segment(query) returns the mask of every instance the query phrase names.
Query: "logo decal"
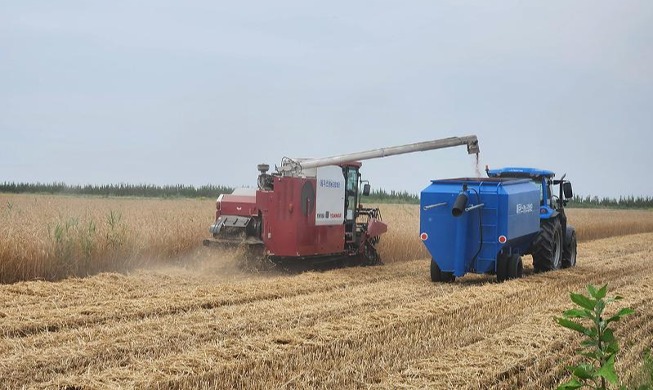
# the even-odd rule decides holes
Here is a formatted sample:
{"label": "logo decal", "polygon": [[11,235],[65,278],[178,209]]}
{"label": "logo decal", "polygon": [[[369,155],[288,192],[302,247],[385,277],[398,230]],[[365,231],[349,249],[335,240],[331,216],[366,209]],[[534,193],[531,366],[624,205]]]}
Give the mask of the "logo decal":
{"label": "logo decal", "polygon": [[517,204],[516,207],[516,213],[519,214],[528,213],[532,213],[534,210],[534,206],[531,202],[530,204]]}

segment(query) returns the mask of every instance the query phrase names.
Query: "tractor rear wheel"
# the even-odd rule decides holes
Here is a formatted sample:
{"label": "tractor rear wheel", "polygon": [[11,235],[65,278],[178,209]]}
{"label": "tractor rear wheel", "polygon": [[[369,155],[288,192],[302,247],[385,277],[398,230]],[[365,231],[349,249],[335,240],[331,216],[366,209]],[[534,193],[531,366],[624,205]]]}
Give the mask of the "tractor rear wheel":
{"label": "tractor rear wheel", "polygon": [[541,229],[533,244],[533,248],[532,252],[534,268],[536,272],[544,272],[559,269],[562,263],[563,241],[562,231],[560,222],[558,218],[541,221]]}
{"label": "tractor rear wheel", "polygon": [[562,268],[567,268],[576,266],[577,246],[577,241],[575,232],[572,228],[571,234],[567,234],[568,238],[565,244],[564,251],[562,257]]}
{"label": "tractor rear wheel", "polygon": [[451,282],[455,281],[455,276],[450,272],[445,272],[441,271],[439,267],[435,261],[431,259],[430,270],[431,278],[432,282]]}

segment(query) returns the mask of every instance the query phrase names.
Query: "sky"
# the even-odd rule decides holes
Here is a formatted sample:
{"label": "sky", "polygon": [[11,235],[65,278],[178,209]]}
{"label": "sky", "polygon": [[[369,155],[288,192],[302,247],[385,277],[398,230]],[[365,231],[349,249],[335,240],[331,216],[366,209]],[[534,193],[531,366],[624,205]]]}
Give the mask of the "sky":
{"label": "sky", "polygon": [[[255,186],[258,163],[280,164],[282,157],[323,157],[454,136],[478,135],[481,167],[526,166],[552,170],[572,181],[576,194],[599,196],[652,196],[653,136],[653,1],[588,1],[319,1],[295,0],[230,2],[218,1],[15,1],[0,0],[0,181],[94,184],[125,183]],[[464,146],[366,161],[361,172],[373,187],[417,193],[435,179],[475,175],[475,159]]]}

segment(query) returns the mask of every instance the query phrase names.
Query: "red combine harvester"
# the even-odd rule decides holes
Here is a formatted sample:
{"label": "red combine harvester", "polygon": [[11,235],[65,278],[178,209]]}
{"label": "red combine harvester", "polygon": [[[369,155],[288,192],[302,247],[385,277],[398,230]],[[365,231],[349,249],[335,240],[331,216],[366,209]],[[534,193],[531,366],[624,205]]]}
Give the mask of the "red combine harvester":
{"label": "red combine harvester", "polygon": [[232,194],[221,194],[217,200],[215,222],[209,229],[214,238],[203,241],[205,246],[246,246],[248,253],[278,263],[293,260],[313,263],[344,261],[355,264],[367,265],[382,264],[375,247],[379,240],[379,236],[387,231],[387,225],[381,221],[379,208],[365,208],[360,203],[360,195],[369,195],[370,186],[367,181],[361,180],[360,161],[401,154],[466,145],[469,154],[479,154],[477,136],[448,138],[318,159],[296,159],[284,158],[274,173],[268,175],[269,165],[259,164],[258,188],[241,188],[234,190]]}

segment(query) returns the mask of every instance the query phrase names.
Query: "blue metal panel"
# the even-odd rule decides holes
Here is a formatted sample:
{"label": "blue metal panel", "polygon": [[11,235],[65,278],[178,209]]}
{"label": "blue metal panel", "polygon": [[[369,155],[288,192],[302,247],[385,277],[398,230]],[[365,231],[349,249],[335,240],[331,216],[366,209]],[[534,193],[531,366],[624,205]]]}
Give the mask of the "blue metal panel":
{"label": "blue metal panel", "polygon": [[[465,179],[434,180],[421,194],[420,230],[424,244],[441,270],[447,272],[453,272],[458,278],[467,272],[484,273],[496,271],[496,256],[505,248],[513,252],[524,253],[539,230],[539,204],[540,188],[530,180],[497,178],[479,179]],[[457,196],[464,191],[468,197],[467,208],[482,204],[484,206],[466,211],[459,217],[454,217],[451,211]],[[505,242],[499,242],[501,236],[505,236]]]}
{"label": "blue metal panel", "polygon": [[555,174],[553,171],[534,168],[516,167],[508,167],[504,168],[488,170],[487,173],[489,177],[533,177],[531,178],[540,177],[546,177],[551,178],[555,176]]}

